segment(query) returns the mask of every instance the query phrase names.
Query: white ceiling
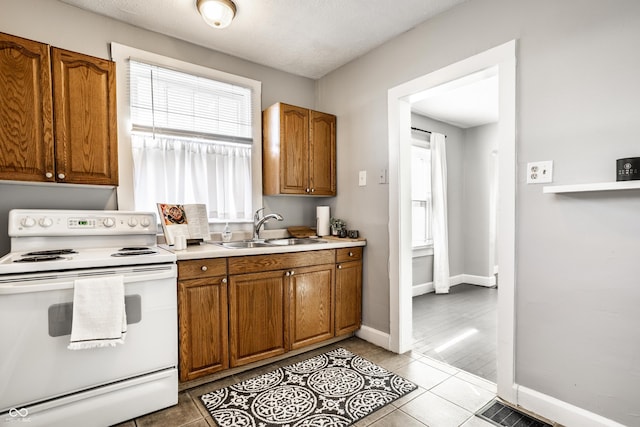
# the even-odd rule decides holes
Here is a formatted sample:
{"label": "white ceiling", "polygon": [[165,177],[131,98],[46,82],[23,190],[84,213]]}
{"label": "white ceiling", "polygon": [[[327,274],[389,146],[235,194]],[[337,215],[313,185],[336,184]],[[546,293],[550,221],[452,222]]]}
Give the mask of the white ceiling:
{"label": "white ceiling", "polygon": [[[468,0],[233,0],[237,7],[237,14],[230,26],[224,29],[214,29],[205,24],[197,11],[196,0],[58,0],[64,3],[116,19],[145,29],[164,34],[250,61],[294,74],[314,79],[321,77],[434,16]],[[464,128],[497,121],[497,77],[486,81],[473,79],[462,84],[446,85],[414,106],[415,112]]]}
{"label": "white ceiling", "polygon": [[317,79],[430,18],[466,0],[234,0],[237,7],[237,14],[230,26],[224,29],[214,29],[205,24],[196,9],[196,0],[59,0],[65,3],[122,21],[254,62],[313,79]]}
{"label": "white ceiling", "polygon": [[499,118],[498,96],[499,92],[498,86],[499,80],[497,67],[488,69],[442,85],[412,96],[410,100],[412,111],[419,114],[462,128],[468,128],[497,122]]}

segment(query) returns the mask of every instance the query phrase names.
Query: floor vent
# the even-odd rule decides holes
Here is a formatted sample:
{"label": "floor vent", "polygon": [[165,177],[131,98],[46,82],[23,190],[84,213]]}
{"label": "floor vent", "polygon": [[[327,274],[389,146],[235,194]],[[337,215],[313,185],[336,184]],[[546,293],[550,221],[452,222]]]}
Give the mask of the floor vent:
{"label": "floor vent", "polygon": [[477,416],[497,426],[514,427],[553,427],[552,425],[534,418],[524,413],[518,411],[496,400],[494,400],[488,404],[476,413]]}

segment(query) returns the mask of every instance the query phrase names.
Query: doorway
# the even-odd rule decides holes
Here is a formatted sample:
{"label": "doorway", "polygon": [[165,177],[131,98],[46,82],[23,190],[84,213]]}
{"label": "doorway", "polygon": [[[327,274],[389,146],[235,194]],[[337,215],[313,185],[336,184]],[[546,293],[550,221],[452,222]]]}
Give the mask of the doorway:
{"label": "doorway", "polygon": [[425,91],[496,66],[499,74],[499,97],[500,119],[498,123],[498,173],[500,177],[497,231],[497,250],[500,262],[500,286],[498,292],[497,383],[499,397],[515,403],[514,380],[514,322],[515,212],[515,41],[512,41],[390,89],[388,95],[389,139],[389,176],[398,178],[390,181],[389,192],[389,244],[390,258],[389,263],[390,285],[390,348],[394,351],[401,353],[411,350],[413,345],[412,323],[411,206],[410,183],[410,156],[411,106]]}
{"label": "doorway", "polygon": [[[495,271],[495,228],[493,223],[496,207],[492,202],[497,194],[494,169],[497,165],[497,132],[499,117],[498,95],[500,78],[496,66],[432,88],[416,96],[420,100],[411,104],[412,142],[411,188],[413,213],[412,222],[412,265],[413,351],[437,360],[495,383],[497,379],[496,364],[497,293]],[[430,208],[432,198],[430,185],[431,163],[422,161],[422,157],[430,159],[431,143],[434,132],[446,135],[444,146],[440,150],[446,151],[446,178],[448,236],[446,245],[432,243]],[[437,252],[446,254],[448,268],[449,291],[436,294],[433,279]]]}

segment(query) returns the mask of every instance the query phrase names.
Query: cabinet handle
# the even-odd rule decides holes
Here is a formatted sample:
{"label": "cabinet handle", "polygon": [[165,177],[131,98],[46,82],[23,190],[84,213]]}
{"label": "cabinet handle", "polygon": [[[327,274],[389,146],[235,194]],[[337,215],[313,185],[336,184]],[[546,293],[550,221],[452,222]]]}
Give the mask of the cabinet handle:
{"label": "cabinet handle", "polygon": [[226,284],[227,282],[227,278],[224,278],[221,280],[222,284]]}
{"label": "cabinet handle", "polygon": [[205,265],[204,264],[201,268],[202,271],[206,272],[208,269],[209,268]]}
{"label": "cabinet handle", "polygon": [[350,257],[354,256],[353,255],[353,252],[349,252],[348,255]]}
{"label": "cabinet handle", "polygon": [[65,179],[65,174],[63,173],[59,173],[58,176],[58,178],[62,180]]}
{"label": "cabinet handle", "polygon": [[342,265],[338,265],[337,267],[338,269],[342,269]]}
{"label": "cabinet handle", "polygon": [[45,174],[46,178],[50,178],[49,179],[53,177],[53,173],[49,172],[48,172]]}

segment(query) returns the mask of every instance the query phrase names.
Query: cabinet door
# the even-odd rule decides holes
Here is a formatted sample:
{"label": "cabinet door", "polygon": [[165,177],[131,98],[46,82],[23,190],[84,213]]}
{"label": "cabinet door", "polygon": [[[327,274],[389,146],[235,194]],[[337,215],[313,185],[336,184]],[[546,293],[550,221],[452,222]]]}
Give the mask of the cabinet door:
{"label": "cabinet door", "polygon": [[282,104],[281,109],[280,139],[281,137],[280,181],[281,185],[280,192],[283,194],[309,194],[310,190],[309,175],[309,152],[308,148],[309,130],[309,110],[302,108],[285,104]]}
{"label": "cabinet door", "polygon": [[56,175],[58,182],[118,185],[117,133],[115,70],[115,64],[109,61],[52,47],[52,64],[55,130],[56,158]]}
{"label": "cabinet door", "polygon": [[296,349],[331,338],[334,334],[334,324],[333,320],[334,306],[334,274],[335,268],[334,264],[294,269],[289,272],[290,316],[290,333],[291,349]]}
{"label": "cabinet door", "polygon": [[264,273],[243,274],[230,277],[229,288],[230,351],[230,361],[232,368],[285,353],[288,348],[288,313],[286,281],[285,271],[273,271]]}
{"label": "cabinet door", "polygon": [[361,324],[362,290],[362,260],[346,262],[337,264],[336,269],[336,298],[335,321],[335,336],[347,334],[360,328]]}
{"label": "cabinet door", "polygon": [[0,180],[54,181],[54,151],[52,117],[52,104],[49,47],[44,44],[0,33]]}
{"label": "cabinet door", "polygon": [[309,168],[311,195],[323,195],[336,196],[336,116],[329,114],[314,111],[310,111]]}
{"label": "cabinet door", "polygon": [[179,341],[180,347],[179,375],[181,381],[187,381],[225,369],[229,368],[228,350],[227,276],[219,276],[200,279],[182,280],[178,282]]}

